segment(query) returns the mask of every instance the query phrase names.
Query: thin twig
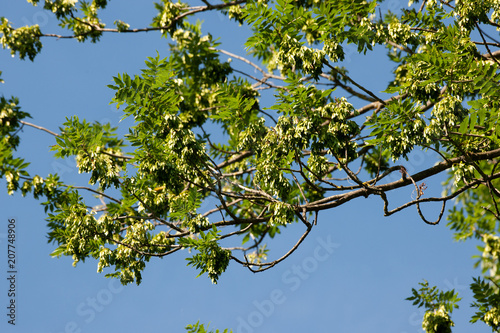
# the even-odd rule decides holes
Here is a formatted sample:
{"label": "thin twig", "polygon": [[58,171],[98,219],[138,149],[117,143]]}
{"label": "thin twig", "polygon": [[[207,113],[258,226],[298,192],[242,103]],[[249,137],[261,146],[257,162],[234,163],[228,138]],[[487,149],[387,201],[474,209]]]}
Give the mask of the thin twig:
{"label": "thin twig", "polygon": [[54,136],[59,137],[60,135],[56,133],[41,126],[37,125],[21,120],[19,121],[24,125],[32,127],[46,132]]}

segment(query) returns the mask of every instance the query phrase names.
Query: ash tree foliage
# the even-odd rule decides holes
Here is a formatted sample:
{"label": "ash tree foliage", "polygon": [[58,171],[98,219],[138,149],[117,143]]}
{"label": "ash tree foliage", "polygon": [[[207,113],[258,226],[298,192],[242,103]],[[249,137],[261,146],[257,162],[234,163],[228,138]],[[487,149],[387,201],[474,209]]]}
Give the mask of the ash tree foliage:
{"label": "ash tree foliage", "polygon": [[[21,109],[17,98],[0,98],[0,176],[6,180],[8,194],[19,191],[43,200],[49,228],[49,240],[57,245],[53,256],[72,256],[75,264],[90,257],[98,259],[98,271],[120,279],[123,284],[139,282],[148,261],[188,249],[188,263],[215,283],[231,262],[260,273],[283,261],[303,242],[317,223],[320,213],[359,198],[378,200],[384,216],[412,208],[430,228],[445,217],[457,240],[478,239],[484,243],[477,258],[483,274],[471,282],[476,312],[471,321],[482,321],[495,332],[500,332],[500,240],[499,233],[500,91],[499,83],[500,47],[500,2],[492,0],[414,1],[390,12],[379,1],[351,0],[204,0],[197,4],[162,0],[154,5],[158,12],[148,27],[132,27],[124,21],[103,22],[98,15],[109,3],[104,0],[83,1],[69,0],[27,1],[54,13],[64,33],[43,32],[37,25],[22,27],[1,17],[1,45],[20,58],[34,61],[48,37],[98,43],[101,36],[117,32],[123,35],[157,30],[170,43],[169,57],[149,57],[140,75],[117,74],[109,88],[116,92],[112,102],[123,109],[123,118],[133,118],[134,123],[126,136],[118,137],[111,125],[69,117],[57,133],[28,122],[29,114]],[[56,175],[30,175],[25,169],[30,163],[16,153],[24,125],[35,127],[54,136],[53,154],[58,158],[75,158],[80,173],[88,174],[90,186],[66,184]],[[424,282],[408,299],[427,309],[422,324],[426,332],[449,332],[454,324],[451,315],[460,298],[454,291],[442,292]],[[217,42],[217,30],[205,35],[195,20],[198,13],[216,11],[253,32],[238,55],[224,50]],[[354,48],[368,60],[375,48],[384,49],[392,65],[390,82],[379,82],[376,90],[367,89],[366,83],[377,78],[350,76],[348,63],[344,68],[347,48]],[[305,230],[294,246],[275,260],[267,260],[268,244],[294,222]],[[404,163],[413,150],[424,150],[435,156],[436,164],[410,175]],[[428,177],[447,174],[441,197],[431,197],[426,193]],[[387,194],[412,187],[414,196],[401,206],[392,205]],[[424,215],[420,207],[432,202],[443,205],[432,216]],[[94,207],[88,193],[98,197],[103,203]],[[205,210],[201,209],[205,200],[218,203]]]}

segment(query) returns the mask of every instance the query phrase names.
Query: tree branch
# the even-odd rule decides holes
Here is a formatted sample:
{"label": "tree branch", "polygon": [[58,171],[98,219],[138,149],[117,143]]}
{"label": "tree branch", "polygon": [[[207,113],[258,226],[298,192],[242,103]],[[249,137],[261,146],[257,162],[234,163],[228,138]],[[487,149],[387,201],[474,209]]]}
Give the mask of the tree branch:
{"label": "tree branch", "polygon": [[193,7],[188,8],[187,7],[188,11],[174,18],[171,24],[167,26],[142,28],[130,29],[118,30],[120,29],[102,28],[91,24],[92,30],[81,34],[70,35],[48,34],[42,34],[38,37],[51,37],[61,39],[72,39],[80,37],[83,37],[95,32],[129,33],[145,32],[154,31],[165,30],[170,28],[178,21],[187,16],[206,11],[221,9],[232,6],[242,4],[247,2],[247,0],[236,0],[229,2],[216,5],[212,5]]}
{"label": "tree branch", "polygon": [[[326,209],[336,207],[355,198],[363,196],[366,197],[371,194],[377,194],[406,186],[413,183],[408,177],[403,177],[402,179],[393,182],[375,186],[369,189],[364,188],[342,194],[335,195],[325,198],[300,206],[301,208],[303,207],[308,211],[317,211]],[[455,164],[462,162],[467,162],[468,158],[475,161],[486,160],[500,156],[500,148],[495,150],[479,153],[471,153],[468,157],[462,156],[451,158],[447,161],[443,161],[430,168],[417,173],[410,177],[416,182],[430,177],[450,168]]]}
{"label": "tree branch", "polygon": [[18,121],[24,125],[32,127],[46,132],[52,135],[57,137],[60,136],[60,135],[52,131],[45,128],[28,122],[22,120]]}

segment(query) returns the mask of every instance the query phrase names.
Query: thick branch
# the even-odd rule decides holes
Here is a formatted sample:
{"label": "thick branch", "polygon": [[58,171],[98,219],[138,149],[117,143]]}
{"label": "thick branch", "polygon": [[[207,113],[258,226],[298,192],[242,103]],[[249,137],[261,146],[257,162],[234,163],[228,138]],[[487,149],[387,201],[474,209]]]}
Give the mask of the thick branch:
{"label": "thick branch", "polygon": [[236,163],[252,155],[253,155],[253,151],[252,151],[246,150],[248,151],[243,151],[239,154],[226,161],[223,162],[216,166],[220,169],[232,164]]}
{"label": "thick branch", "polygon": [[[369,189],[365,188],[360,189],[346,193],[332,196],[307,204],[300,206],[304,208],[308,211],[317,211],[331,208],[339,206],[353,199],[361,196],[366,197],[371,194],[378,194],[381,192],[385,192],[406,186],[412,184],[410,177],[403,177],[400,180],[385,184],[374,186]],[[412,179],[416,182],[430,177],[450,168],[455,164],[462,162],[486,160],[500,156],[500,148],[495,150],[479,153],[471,153],[467,156],[461,156],[441,162],[430,168],[417,173],[411,176]]]}

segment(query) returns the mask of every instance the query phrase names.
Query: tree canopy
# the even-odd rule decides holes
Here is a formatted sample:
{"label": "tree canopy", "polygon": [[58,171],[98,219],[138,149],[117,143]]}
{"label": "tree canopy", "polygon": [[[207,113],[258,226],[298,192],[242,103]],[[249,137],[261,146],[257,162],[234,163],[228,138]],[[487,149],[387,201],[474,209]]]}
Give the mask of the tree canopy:
{"label": "tree canopy", "polygon": [[[57,133],[27,121],[30,115],[21,109],[17,98],[0,98],[0,177],[6,180],[8,193],[20,192],[42,199],[49,227],[49,241],[56,244],[53,256],[72,256],[75,264],[88,258],[98,259],[98,272],[112,270],[105,276],[119,278],[123,284],[141,283],[141,274],[150,260],[188,249],[188,263],[215,283],[231,261],[256,273],[270,269],[291,255],[320,221],[321,213],[356,199],[379,200],[383,216],[413,208],[430,228],[446,219],[457,240],[478,239],[484,243],[477,261],[484,273],[471,282],[477,312],[470,321],[481,321],[500,333],[500,240],[499,233],[500,92],[499,81],[500,47],[496,30],[500,29],[500,4],[495,1],[410,1],[409,6],[395,10],[381,10],[380,2],[359,0],[268,0],[202,1],[201,5],[163,0],[155,5],[158,12],[149,26],[135,28],[123,21],[105,22],[98,17],[108,1],[30,0],[55,15],[65,33],[42,31],[39,26],[14,27],[6,18],[1,18],[0,41],[14,56],[35,61],[44,39],[55,38],[97,43],[104,34],[158,31],[169,41],[169,57],[149,57],[140,75],[118,74],[109,88],[116,92],[112,102],[123,109],[123,117],[135,120],[127,135],[119,137],[112,126],[68,116]],[[53,134],[56,143],[50,149],[56,158],[75,157],[79,173],[88,174],[89,186],[64,183],[57,174],[44,175],[30,174],[26,169],[30,161],[16,152],[25,125]],[[422,325],[426,332],[451,332],[451,314],[460,299],[455,291],[442,292],[424,281],[408,299],[427,310]],[[220,48],[215,34],[202,34],[201,23],[193,22],[199,12],[216,11],[252,31],[239,55]],[[391,82],[379,82],[377,91],[366,88],[369,78],[351,78],[345,50],[352,46],[367,57],[382,47],[393,64]],[[303,225],[303,234],[289,250],[276,260],[267,260],[268,245],[291,223]],[[433,153],[437,163],[411,174],[405,167],[405,158],[418,149]],[[426,179],[439,174],[448,175],[441,196],[426,196]],[[406,188],[414,188],[414,198],[401,205],[393,205],[387,194]],[[422,212],[421,206],[433,201],[443,205],[431,218]],[[218,203],[202,212],[202,202],[214,200]],[[89,194],[102,201],[98,206]]]}

